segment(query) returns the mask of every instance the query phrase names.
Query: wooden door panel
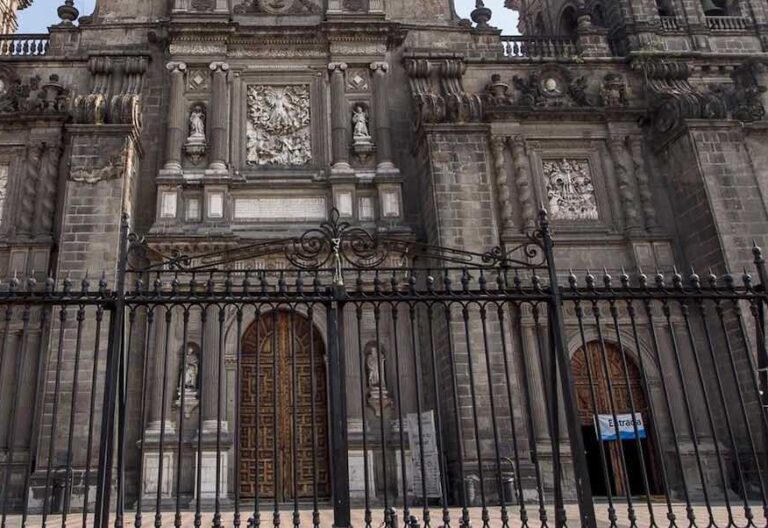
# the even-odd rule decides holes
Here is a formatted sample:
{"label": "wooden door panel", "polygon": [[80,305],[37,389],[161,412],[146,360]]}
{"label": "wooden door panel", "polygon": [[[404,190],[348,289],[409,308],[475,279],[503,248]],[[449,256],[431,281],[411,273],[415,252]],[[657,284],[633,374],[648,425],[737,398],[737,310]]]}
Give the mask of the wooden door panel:
{"label": "wooden door panel", "polygon": [[[637,366],[629,357],[623,358],[621,350],[611,344],[606,344],[604,348],[597,342],[588,343],[586,353],[582,347],[575,353],[571,361],[580,419],[583,425],[594,427],[594,416],[593,393],[595,397],[597,414],[630,414],[634,405],[635,412],[642,414],[648,425],[650,416],[640,371]],[[622,455],[618,442],[607,442],[605,446],[608,460],[607,464],[611,466],[614,477],[615,493],[621,495],[625,492],[621,459]],[[608,376],[606,377],[606,357]],[[630,401],[630,390],[633,400]],[[652,468],[648,473],[653,474]],[[624,362],[626,359],[626,372]]]}
{"label": "wooden door panel", "polygon": [[[296,487],[300,498],[311,497],[314,489],[313,442],[313,428],[316,438],[317,489],[319,497],[327,497],[330,493],[327,429],[327,394],[322,339],[305,318],[280,311],[274,318],[272,314],[264,315],[258,324],[251,325],[243,338],[241,413],[241,496],[249,497],[255,496],[257,479],[259,496],[266,498],[274,497],[276,488],[279,500],[291,500],[294,494],[294,424],[296,428]],[[296,373],[294,411],[294,368]],[[310,343],[315,346],[314,355],[310,349]],[[277,466],[275,462],[275,446],[277,446]]]}

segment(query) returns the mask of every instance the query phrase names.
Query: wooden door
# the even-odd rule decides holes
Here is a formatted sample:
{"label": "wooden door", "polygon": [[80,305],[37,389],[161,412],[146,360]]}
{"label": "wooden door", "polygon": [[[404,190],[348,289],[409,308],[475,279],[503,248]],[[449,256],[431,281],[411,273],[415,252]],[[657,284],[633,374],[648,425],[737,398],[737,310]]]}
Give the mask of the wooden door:
{"label": "wooden door", "polygon": [[[571,361],[581,424],[585,427],[595,427],[594,417],[595,413],[592,396],[594,390],[597,409],[597,414],[612,414],[612,409],[618,414],[631,414],[633,402],[635,411],[642,415],[647,430],[652,423],[640,372],[630,357],[626,357],[626,374],[620,349],[612,344],[605,344],[605,355],[607,359],[609,386],[605,365],[603,352],[599,343],[593,342],[587,345],[587,356],[582,348],[575,353]],[[618,442],[612,441],[606,444],[606,461],[610,468],[613,480],[615,494],[622,495],[626,493],[624,486],[624,472],[622,466],[621,453]],[[646,449],[644,454],[651,492],[655,487],[655,472],[652,462],[651,449]],[[636,440],[624,440],[625,454],[628,447],[633,455],[636,450]],[[591,367],[592,380],[591,385],[588,367]],[[613,409],[610,403],[613,397]],[[590,365],[586,361],[588,356]]]}
{"label": "wooden door", "polygon": [[248,328],[243,338],[242,362],[240,447],[241,451],[241,497],[254,497],[258,491],[259,496],[284,501],[293,499],[295,489],[299,498],[313,497],[313,481],[316,466],[318,496],[322,498],[330,496],[330,478],[329,474],[326,378],[324,362],[324,349],[320,335],[303,316],[279,311],[265,314]]}

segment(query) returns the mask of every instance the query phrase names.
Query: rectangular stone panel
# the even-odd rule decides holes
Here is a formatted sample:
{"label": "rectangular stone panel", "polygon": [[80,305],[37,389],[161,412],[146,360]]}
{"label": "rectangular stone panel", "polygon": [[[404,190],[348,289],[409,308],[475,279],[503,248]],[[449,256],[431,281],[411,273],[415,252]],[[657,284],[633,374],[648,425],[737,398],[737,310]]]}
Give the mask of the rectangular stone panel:
{"label": "rectangular stone panel", "polygon": [[257,198],[235,198],[234,213],[234,219],[239,220],[267,221],[278,220],[309,221],[325,220],[327,215],[326,197],[298,197],[294,198],[282,197],[261,197]]}

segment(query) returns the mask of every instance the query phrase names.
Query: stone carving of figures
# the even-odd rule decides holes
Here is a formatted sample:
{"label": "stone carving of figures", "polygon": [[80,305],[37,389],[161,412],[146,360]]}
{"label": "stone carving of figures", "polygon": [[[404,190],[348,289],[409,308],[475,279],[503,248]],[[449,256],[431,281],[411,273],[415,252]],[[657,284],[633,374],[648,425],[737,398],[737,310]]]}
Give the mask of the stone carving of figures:
{"label": "stone carving of figures", "polygon": [[249,164],[263,166],[267,165],[278,166],[303,166],[310,162],[312,157],[310,126],[310,98],[308,86],[302,85],[281,86],[261,85],[248,86],[248,103],[247,160]]}
{"label": "stone carving of figures", "polygon": [[352,119],[354,126],[353,136],[355,140],[366,140],[370,139],[370,135],[368,125],[368,116],[366,110],[362,105],[357,105],[353,114]]}
{"label": "stone carving of figures", "polygon": [[202,106],[198,105],[192,109],[189,120],[190,135],[189,138],[190,140],[194,139],[205,138],[205,115]]}
{"label": "stone carving of figures", "polygon": [[588,161],[572,160],[563,159],[559,161],[545,161],[543,165],[546,184],[549,212],[553,219],[574,220],[598,220],[598,214],[594,186],[592,180]]}

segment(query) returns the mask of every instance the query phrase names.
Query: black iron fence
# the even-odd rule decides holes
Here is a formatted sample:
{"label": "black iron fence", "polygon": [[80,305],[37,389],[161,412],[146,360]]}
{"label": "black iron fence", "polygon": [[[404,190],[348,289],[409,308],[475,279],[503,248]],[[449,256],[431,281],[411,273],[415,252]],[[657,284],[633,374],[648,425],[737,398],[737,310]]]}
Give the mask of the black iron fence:
{"label": "black iron fence", "polygon": [[471,526],[765,526],[768,521],[766,466],[768,358],[765,343],[765,263],[755,249],[755,276],[655,274],[557,274],[546,217],[538,233],[520,248],[481,255],[373,237],[335,219],[303,237],[197,257],[159,258],[136,240],[124,245],[116,280],[11,281],[0,296],[2,331],[0,366],[0,512],[3,526],[242,526]]}

